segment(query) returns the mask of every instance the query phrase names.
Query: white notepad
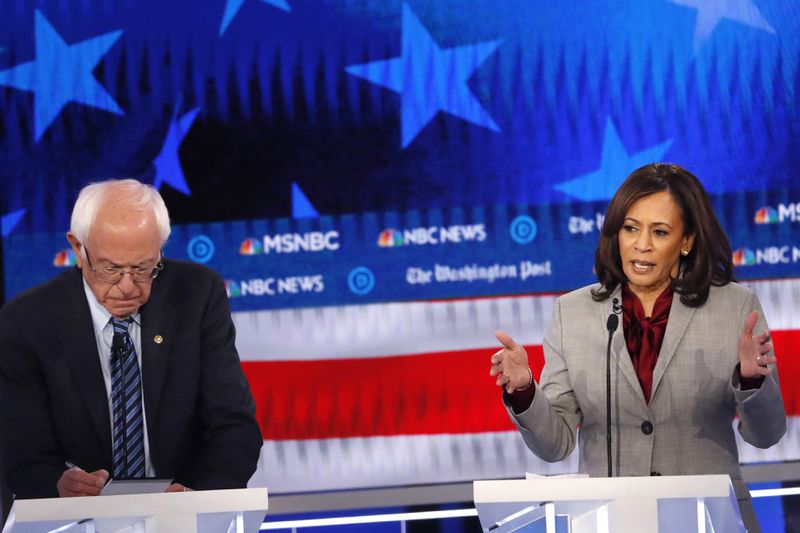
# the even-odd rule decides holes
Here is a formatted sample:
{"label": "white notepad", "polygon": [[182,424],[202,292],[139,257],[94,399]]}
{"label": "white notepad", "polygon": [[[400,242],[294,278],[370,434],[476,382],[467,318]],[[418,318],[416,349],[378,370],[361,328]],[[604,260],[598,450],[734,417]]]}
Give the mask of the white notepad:
{"label": "white notepad", "polygon": [[148,478],[142,479],[134,479],[120,480],[112,479],[108,481],[101,493],[103,495],[144,494],[149,493],[163,493],[172,482],[170,479]]}

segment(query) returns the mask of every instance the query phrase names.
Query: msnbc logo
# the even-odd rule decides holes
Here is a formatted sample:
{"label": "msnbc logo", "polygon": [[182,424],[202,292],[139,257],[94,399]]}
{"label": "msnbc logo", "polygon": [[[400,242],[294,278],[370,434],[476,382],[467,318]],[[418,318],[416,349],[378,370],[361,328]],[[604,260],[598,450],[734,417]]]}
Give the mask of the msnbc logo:
{"label": "msnbc logo", "polygon": [[72,250],[73,249],[64,249],[57,252],[53,261],[53,265],[56,267],[68,267],[75,266],[77,263],[76,258]]}
{"label": "msnbc logo", "polygon": [[239,285],[236,281],[225,280],[224,283],[227,294],[229,298],[232,298],[241,296],[241,290]]}
{"label": "msnbc logo", "polygon": [[378,247],[389,247],[402,246],[404,243],[403,235],[402,232],[392,229],[386,229],[380,233],[378,240]]}
{"label": "msnbc logo", "polygon": [[756,264],[756,257],[754,252],[748,248],[741,248],[734,251],[732,259],[734,266],[751,266]]}
{"label": "msnbc logo", "polygon": [[239,250],[239,254],[248,256],[253,255],[261,254],[263,251],[263,247],[260,241],[252,238],[248,238],[243,241],[240,246]]}
{"label": "msnbc logo", "polygon": [[771,207],[767,206],[768,207],[763,207],[757,210],[754,217],[754,222],[757,224],[771,224],[780,222],[779,214],[777,210]]}

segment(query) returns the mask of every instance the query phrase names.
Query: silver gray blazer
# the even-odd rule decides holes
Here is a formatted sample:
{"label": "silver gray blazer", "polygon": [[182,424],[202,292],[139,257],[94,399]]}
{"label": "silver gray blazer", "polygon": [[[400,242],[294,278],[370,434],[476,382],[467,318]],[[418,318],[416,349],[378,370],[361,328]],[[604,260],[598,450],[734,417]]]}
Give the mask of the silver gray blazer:
{"label": "silver gray blazer", "polygon": [[[611,363],[613,475],[619,476],[730,474],[747,524],[752,511],[746,486],[742,480],[732,422],[739,415],[738,430],[746,442],[764,449],[776,443],[786,431],[786,419],[775,367],[758,390],[741,391],[735,371],[738,362],[737,345],[746,318],[753,309],[760,312],[755,334],[768,329],[757,297],[748,289],[734,282],[721,287],[712,287],[706,304],[696,309],[684,305],[676,292],[654,374],[650,405],[646,404],[625,341],[621,320],[612,338]],[[528,447],[542,460],[553,462],[565,459],[579,442],[579,470],[597,477],[607,476],[605,377],[608,315],[612,313],[613,298],[621,299],[621,287],[606,301],[594,302],[589,291],[596,285],[585,287],[558,298],[543,342],[545,366],[531,407],[516,415],[506,401],[506,409]]]}

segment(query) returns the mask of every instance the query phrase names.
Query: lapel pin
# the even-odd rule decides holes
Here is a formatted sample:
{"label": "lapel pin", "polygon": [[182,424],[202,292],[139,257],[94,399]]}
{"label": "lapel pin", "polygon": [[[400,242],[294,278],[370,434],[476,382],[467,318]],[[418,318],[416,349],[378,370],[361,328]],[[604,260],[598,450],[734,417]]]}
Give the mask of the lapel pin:
{"label": "lapel pin", "polygon": [[156,344],[161,344],[163,341],[164,340],[162,336],[160,335],[155,335],[153,339]]}

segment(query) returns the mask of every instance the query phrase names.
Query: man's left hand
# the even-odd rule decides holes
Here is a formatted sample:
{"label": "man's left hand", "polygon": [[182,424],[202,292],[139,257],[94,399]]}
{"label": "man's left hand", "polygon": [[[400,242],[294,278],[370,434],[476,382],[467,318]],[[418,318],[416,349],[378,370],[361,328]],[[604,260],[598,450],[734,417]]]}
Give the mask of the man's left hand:
{"label": "man's left hand", "polygon": [[166,493],[175,492],[184,492],[191,491],[193,490],[179,483],[172,483],[167,487],[165,491]]}

